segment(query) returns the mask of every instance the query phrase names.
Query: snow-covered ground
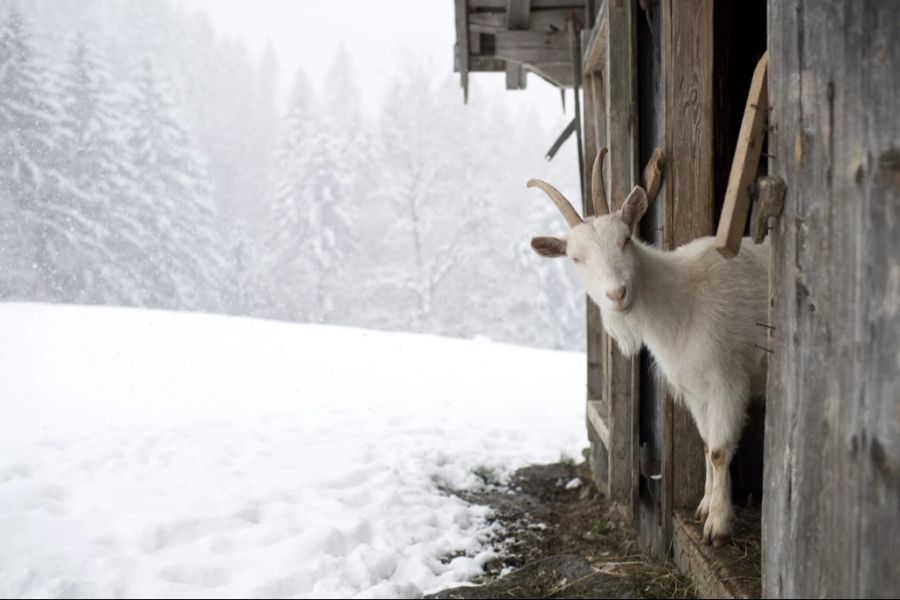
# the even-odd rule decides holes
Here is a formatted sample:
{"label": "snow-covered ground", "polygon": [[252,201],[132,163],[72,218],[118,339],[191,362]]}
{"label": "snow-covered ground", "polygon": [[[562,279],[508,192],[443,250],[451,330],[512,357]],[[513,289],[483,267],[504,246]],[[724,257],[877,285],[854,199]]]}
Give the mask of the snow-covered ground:
{"label": "snow-covered ground", "polygon": [[583,445],[583,355],[417,335],[147,310],[0,303],[0,596],[283,597],[412,597],[470,579],[491,556],[488,508],[468,504],[440,489],[478,486],[477,467],[493,468],[501,476],[526,463],[557,460],[562,452],[575,457]]}

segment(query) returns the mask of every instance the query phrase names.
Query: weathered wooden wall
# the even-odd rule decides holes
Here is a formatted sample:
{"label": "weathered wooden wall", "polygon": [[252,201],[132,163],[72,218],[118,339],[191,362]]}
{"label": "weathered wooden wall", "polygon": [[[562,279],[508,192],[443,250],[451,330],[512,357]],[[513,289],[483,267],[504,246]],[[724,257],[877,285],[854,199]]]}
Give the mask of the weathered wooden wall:
{"label": "weathered wooden wall", "polygon": [[773,234],[774,330],[766,422],[765,492],[763,506],[763,581],[765,597],[896,597],[900,592],[900,377],[900,65],[900,1],[769,0],[768,9],[771,121],[769,172],[786,180],[785,211]]}

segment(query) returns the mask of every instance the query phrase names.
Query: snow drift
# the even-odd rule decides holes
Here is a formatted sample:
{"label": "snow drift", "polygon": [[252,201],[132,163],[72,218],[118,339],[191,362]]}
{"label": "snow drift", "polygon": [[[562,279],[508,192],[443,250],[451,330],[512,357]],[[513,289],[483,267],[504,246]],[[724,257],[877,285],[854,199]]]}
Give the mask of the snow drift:
{"label": "snow drift", "polygon": [[481,485],[473,470],[494,469],[501,477],[521,465],[577,454],[583,442],[583,355],[417,335],[146,310],[10,304],[0,305],[0,410],[0,596],[286,597],[412,597],[472,578],[492,556],[489,509],[465,503],[442,490]]}

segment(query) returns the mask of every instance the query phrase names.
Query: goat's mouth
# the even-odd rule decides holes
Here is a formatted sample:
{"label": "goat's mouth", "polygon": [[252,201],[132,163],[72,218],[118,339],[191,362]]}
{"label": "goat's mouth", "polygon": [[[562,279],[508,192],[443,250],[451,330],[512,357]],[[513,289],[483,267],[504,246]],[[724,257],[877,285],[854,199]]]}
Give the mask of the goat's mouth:
{"label": "goat's mouth", "polygon": [[621,315],[629,313],[633,303],[633,299],[630,295],[625,297],[622,301],[616,302],[612,302],[610,303],[612,311]]}

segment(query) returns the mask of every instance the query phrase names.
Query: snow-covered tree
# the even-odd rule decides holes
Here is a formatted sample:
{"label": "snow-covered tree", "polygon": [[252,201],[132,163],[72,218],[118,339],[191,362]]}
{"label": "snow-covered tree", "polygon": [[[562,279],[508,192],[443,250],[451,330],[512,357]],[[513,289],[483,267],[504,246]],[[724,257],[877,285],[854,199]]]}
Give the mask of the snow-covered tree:
{"label": "snow-covered tree", "polygon": [[77,240],[77,229],[84,225],[79,215],[59,201],[61,190],[71,191],[58,169],[59,141],[56,137],[59,121],[59,109],[51,82],[39,65],[23,19],[14,5],[0,20],[0,297],[60,300],[64,292],[66,274],[59,261],[74,251]]}
{"label": "snow-covered tree", "polygon": [[189,134],[180,121],[179,114],[163,77],[156,72],[150,60],[143,60],[131,99],[129,139],[136,174],[137,200],[135,208],[143,227],[148,250],[142,261],[140,274],[150,304],[171,308],[215,309],[220,306],[224,259],[222,242],[217,230],[203,158],[197,150]]}
{"label": "snow-covered tree", "polygon": [[142,235],[140,212],[136,210],[135,172],[130,162],[130,152],[124,135],[125,121],[104,63],[89,51],[84,35],[78,34],[72,46],[69,61],[62,73],[60,81],[62,116],[56,135],[62,147],[63,161],[60,167],[72,189],[61,198],[69,209],[79,215],[85,224],[79,251],[68,258],[66,267],[70,281],[65,300],[94,303],[116,303],[133,304],[141,302],[140,282],[134,266],[146,252],[147,238]]}
{"label": "snow-covered tree", "polygon": [[283,124],[276,161],[275,195],[269,222],[271,237],[267,271],[273,285],[277,316],[315,322],[325,322],[335,310],[334,288],[331,284],[333,274],[342,267],[347,250],[346,241],[350,238],[351,224],[346,211],[346,199],[338,195],[342,184],[332,161],[326,130],[320,124],[313,92],[302,69],[296,75],[288,111]]}

